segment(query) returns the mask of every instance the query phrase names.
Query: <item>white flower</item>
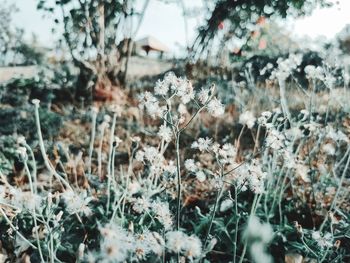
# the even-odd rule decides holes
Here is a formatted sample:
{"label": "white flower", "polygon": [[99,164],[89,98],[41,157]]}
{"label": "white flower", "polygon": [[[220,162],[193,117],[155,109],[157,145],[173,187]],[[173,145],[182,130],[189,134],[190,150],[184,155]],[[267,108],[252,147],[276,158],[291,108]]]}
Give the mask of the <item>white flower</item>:
{"label": "white flower", "polygon": [[302,55],[300,54],[290,54],[288,58],[286,59],[279,58],[277,61],[278,67],[277,69],[273,71],[270,77],[271,79],[275,79],[276,78],[280,81],[284,81],[288,78],[292,71],[297,69],[297,68],[300,64],[302,60]]}
{"label": "white flower", "polygon": [[105,116],[104,114],[104,120],[103,121],[107,123],[110,123],[111,121],[111,117],[110,116],[106,114]]}
{"label": "white flower", "polygon": [[208,104],[207,107],[208,111],[212,116],[217,117],[218,117],[224,114],[225,110],[224,106],[217,98],[213,98]]}
{"label": "white flower", "polygon": [[166,244],[167,248],[170,252],[177,253],[183,253],[187,258],[191,259],[200,257],[202,253],[202,245],[200,240],[197,236],[193,235],[192,236],[188,236],[184,233],[180,231],[171,231],[166,233]]}
{"label": "white flower", "polygon": [[25,145],[26,144],[26,140],[24,136],[20,135],[17,137],[17,143],[20,145]]}
{"label": "white flower", "polygon": [[249,240],[254,241],[259,241],[265,244],[269,243],[272,240],[273,236],[273,230],[270,224],[266,223],[260,223],[260,222],[259,218],[253,215],[249,218],[247,227],[244,233],[244,237]]}
{"label": "white flower", "polygon": [[198,100],[203,104],[204,104],[208,101],[209,97],[209,90],[207,89],[202,88],[200,92],[199,92],[197,96],[198,96]]}
{"label": "white flower", "polygon": [[292,149],[288,148],[284,151],[283,150],[284,155],[283,156],[284,160],[284,164],[287,168],[292,169],[297,165],[296,163],[296,159],[294,153],[293,155]]}
{"label": "white flower", "polygon": [[196,177],[199,182],[204,182],[206,180],[206,176],[204,172],[203,171],[199,171],[197,172],[196,173]]}
{"label": "white flower", "polygon": [[226,199],[222,201],[220,207],[220,212],[225,212],[231,208],[233,207],[233,201],[230,199]]}
{"label": "white flower", "polygon": [[212,143],[212,140],[207,137],[207,138],[203,139],[205,138],[199,138],[198,141],[193,142],[191,146],[191,148],[196,148],[194,149],[198,148],[201,152],[206,151],[208,151],[209,150]]}
{"label": "white flower", "polygon": [[36,194],[32,194],[31,192],[24,192],[19,189],[11,187],[8,192],[9,202],[11,205],[20,209],[32,211],[34,210],[41,211],[42,209],[42,197]]}
{"label": "white flower", "polygon": [[156,232],[148,232],[145,234],[145,239],[147,243],[147,244],[152,252],[157,255],[160,256],[162,255],[164,246],[165,246],[165,242],[161,235],[160,235]]}
{"label": "white flower", "polygon": [[186,105],[182,103],[180,103],[178,107],[178,112],[181,114],[179,115],[184,115],[188,113]]}
{"label": "white flower", "polygon": [[142,189],[138,181],[137,180],[133,180],[132,183],[131,181],[128,187],[129,194],[132,195],[137,193]]}
{"label": "white flower", "polygon": [[24,160],[28,159],[27,158],[26,148],[24,147],[18,147],[16,151],[19,156]]}
{"label": "white flower", "polygon": [[322,150],[328,155],[332,155],[331,156],[335,155],[335,151],[336,151],[334,146],[330,143],[328,143],[322,146]]}
{"label": "white flower", "polygon": [[182,249],[183,243],[186,236],[183,232],[179,231],[171,231],[167,233],[166,234],[166,243],[168,250],[169,250],[174,253],[180,253]]}
{"label": "white flower", "polygon": [[144,149],[144,158],[151,162],[153,162],[157,157],[161,157],[158,155],[160,155],[157,149],[157,148],[150,146],[146,146]]}
{"label": "white flower", "polygon": [[173,82],[171,88],[181,100],[183,104],[187,104],[188,103],[193,99],[195,95],[191,82],[189,81],[185,78],[177,78],[176,81]]}
{"label": "white flower", "polygon": [[166,110],[164,106],[160,106],[159,103],[159,102],[156,97],[154,97],[150,92],[146,92],[140,96],[140,103],[139,105],[141,109],[147,108],[146,109],[147,113],[154,119],[157,117],[161,117],[165,111]]}
{"label": "white flower", "polygon": [[178,79],[174,72],[171,72],[171,71],[167,73],[164,77],[164,82],[170,84],[174,85],[177,81]]}
{"label": "white flower", "polygon": [[117,117],[120,117],[121,116],[123,112],[123,109],[120,105],[114,104],[110,106],[110,111],[116,114]]}
{"label": "white flower", "polygon": [[100,232],[102,236],[102,240],[100,244],[102,258],[102,262],[108,263],[117,262],[122,262],[126,260],[131,251],[133,251],[135,247],[135,242],[134,238],[130,235],[123,229],[117,225],[110,223],[100,228]]}
{"label": "white flower", "polygon": [[183,248],[182,248],[186,257],[190,259],[197,258],[201,256],[202,252],[202,245],[200,240],[197,236],[193,235],[192,236],[186,237],[186,238],[183,243]]}
{"label": "white flower", "polygon": [[167,93],[169,89],[169,84],[165,81],[158,80],[154,89],[155,94],[165,96]]}
{"label": "white flower", "polygon": [[163,140],[167,142],[170,142],[172,138],[172,131],[170,127],[166,126],[166,124],[162,124],[164,125],[161,125],[158,132],[158,136]]}
{"label": "white flower", "polygon": [[148,211],[151,205],[151,203],[144,197],[140,197],[142,198],[137,198],[132,207],[135,212],[140,213],[138,214],[144,213]]}
{"label": "white flower", "polygon": [[61,194],[65,202],[67,211],[70,214],[78,213],[82,213],[88,216],[92,213],[91,209],[88,207],[88,203],[91,201],[91,197],[87,197],[87,193],[85,191],[78,194],[70,190],[66,190]]}
{"label": "white flower", "polygon": [[191,172],[196,172],[198,168],[193,159],[189,159],[185,160],[184,164],[186,169]]}
{"label": "white flower", "polygon": [[136,256],[138,260],[144,260],[147,255],[152,252],[159,256],[162,254],[164,245],[164,241],[160,235],[158,233],[154,232],[150,232],[147,230],[141,234],[138,234],[136,237],[135,244],[135,248],[134,248]]}
{"label": "white flower", "polygon": [[329,138],[337,142],[343,141],[345,142],[349,142],[349,138],[341,131],[340,130],[336,131],[335,131],[333,127],[329,126],[328,127],[328,132],[326,136],[326,138]]}
{"label": "white flower", "polygon": [[[219,147],[218,152],[218,153],[220,157],[220,161],[224,164],[230,163],[234,163],[237,153],[237,151],[235,147],[231,144],[229,143],[227,143],[223,145],[221,149]],[[215,152],[217,152],[217,150],[213,149],[213,146],[212,149]]]}
{"label": "white flower", "polygon": [[156,201],[154,201],[151,205],[152,211],[155,213],[156,217],[161,224],[163,225],[166,230],[169,230],[172,226],[173,223],[172,216],[169,209],[169,204],[164,202]]}
{"label": "white flower", "polygon": [[273,258],[266,252],[266,246],[264,243],[260,242],[255,242],[250,245],[250,253],[254,263],[269,263],[273,262]]}
{"label": "white flower", "polygon": [[169,161],[168,165],[165,165],[164,167],[164,171],[166,171],[170,173],[170,174],[174,174],[176,173],[176,169],[177,169],[174,163],[174,161]]}
{"label": "white flower", "polygon": [[261,113],[261,117],[259,117],[257,121],[258,121],[259,124],[264,126],[266,125],[268,120],[271,118],[272,114],[270,111],[266,111]]}
{"label": "white flower", "polygon": [[307,65],[304,69],[304,71],[306,75],[307,78],[312,79],[318,79],[323,80],[324,78],[324,72],[323,68],[319,66],[315,67],[314,65]]}
{"label": "white flower", "polygon": [[333,243],[332,241],[333,241],[332,235],[331,233],[327,233],[322,236],[320,232],[318,231],[316,231],[312,233],[312,238],[317,242],[318,246],[323,247],[321,248],[328,247],[332,247]]}
{"label": "white flower", "polygon": [[32,99],[32,103],[36,106],[39,106],[40,102],[40,100],[38,99]]}
{"label": "white flower", "polygon": [[260,164],[257,160],[253,160],[250,164],[245,164],[247,165],[242,166],[238,169],[240,174],[237,179],[239,185],[243,184],[248,183],[249,189],[255,193],[263,193],[265,189],[264,190],[264,185],[267,174],[263,172],[262,168]]}
{"label": "white flower", "polygon": [[135,159],[138,161],[143,162],[144,161],[144,157],[145,155],[144,151],[141,150],[137,151],[137,152],[135,156]]}
{"label": "white flower", "polygon": [[245,111],[247,112],[242,113],[239,118],[239,123],[242,123],[240,124],[245,125],[250,129],[254,126],[256,119],[253,114],[253,113],[249,111]]}
{"label": "white flower", "polygon": [[285,136],[277,130],[275,129],[271,129],[268,134],[265,141],[267,146],[275,150],[279,150],[283,148],[284,146]]}

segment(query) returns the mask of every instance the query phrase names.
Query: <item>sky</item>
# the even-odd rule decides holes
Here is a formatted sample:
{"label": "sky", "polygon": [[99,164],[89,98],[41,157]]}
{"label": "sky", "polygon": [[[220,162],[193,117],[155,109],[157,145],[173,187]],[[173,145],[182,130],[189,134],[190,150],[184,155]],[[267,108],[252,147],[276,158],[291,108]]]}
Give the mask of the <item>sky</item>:
{"label": "sky", "polygon": [[[182,10],[178,5],[173,3],[169,4],[155,0],[151,0],[147,10],[142,24],[137,34],[136,39],[149,35],[154,36],[175,52],[185,46],[187,41],[191,42],[196,37],[196,28],[203,17],[192,18],[188,20],[188,34],[186,35],[184,20],[182,17]],[[346,24],[350,23],[350,0],[332,0],[337,3],[332,8],[322,9],[316,9],[310,17],[300,18],[285,23],[286,28],[291,31],[294,36],[299,37],[307,36],[314,39],[323,36],[328,39],[334,37]],[[9,2],[14,1],[19,9],[19,12],[14,15],[14,21],[16,25],[25,29],[27,38],[31,37],[31,32],[36,34],[40,43],[45,46],[51,46],[54,40],[51,31],[53,24],[52,19],[47,17],[43,17],[43,13],[36,10],[36,4],[37,0],[7,0]],[[184,0],[186,7],[189,8],[202,5],[203,0]],[[0,0],[0,5],[4,0]]]}

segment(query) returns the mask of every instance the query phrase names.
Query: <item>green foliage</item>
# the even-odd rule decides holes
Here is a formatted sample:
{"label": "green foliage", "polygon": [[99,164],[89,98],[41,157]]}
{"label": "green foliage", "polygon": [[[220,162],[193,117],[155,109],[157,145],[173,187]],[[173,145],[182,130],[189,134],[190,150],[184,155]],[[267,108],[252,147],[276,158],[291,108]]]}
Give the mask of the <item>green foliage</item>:
{"label": "green foliage", "polygon": [[[219,0],[215,2],[215,6],[210,15],[203,26],[199,28],[199,34],[193,46],[195,51],[203,52],[209,50],[216,35],[219,30],[223,29],[224,32],[219,40],[221,46],[224,46],[226,42],[234,38],[248,41],[251,37],[250,34],[260,17],[280,17],[285,18],[288,14],[303,15],[310,13],[318,4],[324,6],[330,4],[325,0],[309,1],[299,0],[238,0],[234,1],[228,0]],[[224,23],[225,21],[224,28],[220,27],[220,23]]]}
{"label": "green foliage", "polygon": [[24,39],[24,30],[17,27],[13,27],[12,22],[12,14],[18,10],[14,4],[8,4],[4,2],[0,9],[0,66],[28,65],[41,64],[43,61],[44,55],[36,46],[36,41],[34,35],[32,43],[27,43]]}

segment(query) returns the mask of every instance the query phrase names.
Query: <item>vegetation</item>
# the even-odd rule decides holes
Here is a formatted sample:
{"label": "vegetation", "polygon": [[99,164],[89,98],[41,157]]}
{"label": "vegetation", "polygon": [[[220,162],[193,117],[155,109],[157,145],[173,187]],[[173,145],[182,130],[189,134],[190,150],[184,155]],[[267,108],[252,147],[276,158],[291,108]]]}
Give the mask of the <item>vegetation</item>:
{"label": "vegetation", "polygon": [[[64,28],[64,38],[70,58],[66,60],[41,61],[38,75],[33,78],[17,78],[0,84],[0,262],[261,262],[350,262],[350,207],[349,184],[350,156],[349,55],[344,47],[345,39],[319,47],[318,51],[307,50],[288,36],[273,45],[259,50],[259,39],[252,36],[236,61],[231,54],[210,51],[217,56],[214,64],[212,58],[193,60],[189,57],[177,60],[171,70],[164,70],[161,74],[125,80],[131,41],[123,42],[118,33],[134,15],[140,23],[149,1],[145,1],[140,14],[134,13],[135,1],[59,1],[53,3],[38,0],[38,8],[61,16],[56,23]],[[218,23],[228,20],[228,32],[256,21],[256,17],[264,16],[272,26],[256,30],[267,39],[281,35],[273,15],[284,17],[294,8],[300,14],[325,1],[221,1],[214,2],[208,25],[200,29],[194,47],[208,51],[214,42]],[[97,96],[101,90],[113,92],[114,96]],[[129,46],[125,54],[117,40]],[[237,37],[244,39],[247,32],[242,31]],[[117,61],[110,61],[115,55],[120,54]],[[232,39],[228,33],[223,38]]]}

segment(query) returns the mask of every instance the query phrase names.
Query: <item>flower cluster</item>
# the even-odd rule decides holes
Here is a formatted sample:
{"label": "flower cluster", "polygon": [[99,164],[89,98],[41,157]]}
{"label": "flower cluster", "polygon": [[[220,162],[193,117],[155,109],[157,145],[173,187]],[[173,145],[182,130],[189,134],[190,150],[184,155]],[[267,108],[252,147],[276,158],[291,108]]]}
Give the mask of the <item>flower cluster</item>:
{"label": "flower cluster", "polygon": [[272,73],[270,77],[272,79],[277,79],[283,81],[285,81],[290,75],[294,70],[296,70],[301,63],[302,59],[302,55],[300,54],[290,54],[288,58],[287,59],[279,58],[277,61],[278,66]]}
{"label": "flower cluster", "polygon": [[87,261],[94,260],[100,262],[104,262],[108,263],[113,262],[124,262],[128,258],[134,258],[134,260],[138,260],[146,258],[150,254],[154,254],[158,256],[162,254],[164,245],[164,241],[160,235],[156,232],[146,231],[140,234],[135,235],[130,232],[128,232],[116,224],[111,223],[100,227],[100,232],[102,237],[102,241],[100,244],[100,251],[94,255],[92,254],[87,255]]}
{"label": "flower cluster", "polygon": [[[201,108],[196,109],[200,111],[204,107],[213,117],[218,117],[224,114],[225,110],[223,105],[214,95],[214,86],[210,89],[202,88],[197,94],[194,89],[191,82],[185,78],[178,77],[173,73],[171,72],[166,74],[163,80],[158,80],[154,89],[154,95],[150,92],[146,92],[140,95],[140,103],[139,105],[141,110],[145,110],[153,119],[160,118],[168,119],[167,113],[171,113],[172,117],[168,120],[173,125],[183,124],[184,120],[184,115],[188,112],[187,105],[192,102]],[[178,104],[178,108],[177,111],[171,112],[173,104]],[[164,131],[168,134],[169,134],[169,131]]]}
{"label": "flower cluster", "polygon": [[168,250],[174,253],[180,253],[192,260],[200,257],[202,253],[202,245],[200,239],[196,236],[193,235],[189,236],[184,233],[180,231],[171,231],[166,234],[166,245]]}

